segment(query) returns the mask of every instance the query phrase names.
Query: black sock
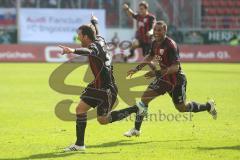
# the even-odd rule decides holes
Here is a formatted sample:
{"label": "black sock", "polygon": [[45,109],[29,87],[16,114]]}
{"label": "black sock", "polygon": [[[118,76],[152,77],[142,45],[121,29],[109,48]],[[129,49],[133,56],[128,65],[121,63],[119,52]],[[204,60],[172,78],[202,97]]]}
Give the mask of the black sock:
{"label": "black sock", "polygon": [[205,110],[209,111],[211,106],[209,106],[211,105],[207,103],[205,104],[200,104],[196,102],[189,102],[187,105],[187,112],[198,112],[207,111]]}
{"label": "black sock", "polygon": [[136,105],[134,105],[134,106],[120,110],[116,111],[112,111],[110,114],[110,118],[109,120],[111,123],[117,121],[121,120],[129,116],[130,114],[135,113],[139,110],[138,109]]}
{"label": "black sock", "polygon": [[[135,122],[135,129],[139,131],[140,131],[141,126],[144,118],[144,116],[136,115]],[[148,105],[145,105],[146,108],[148,108]]]}
{"label": "black sock", "polygon": [[140,130],[142,123],[142,122],[144,118],[144,116],[136,115],[135,124],[135,129],[139,131],[140,131]]}
{"label": "black sock", "polygon": [[85,113],[83,114],[79,114],[77,115],[76,126],[76,135],[77,139],[75,144],[79,146],[84,146],[84,142],[85,130],[87,123],[87,114]]}

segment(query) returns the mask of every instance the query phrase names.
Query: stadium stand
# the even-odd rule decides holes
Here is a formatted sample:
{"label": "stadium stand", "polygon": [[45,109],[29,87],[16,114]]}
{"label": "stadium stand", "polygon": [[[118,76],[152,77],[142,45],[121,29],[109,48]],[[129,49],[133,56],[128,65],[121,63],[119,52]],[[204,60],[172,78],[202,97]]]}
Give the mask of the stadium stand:
{"label": "stadium stand", "polygon": [[202,26],[203,28],[222,29],[236,29],[240,27],[240,1],[236,0],[202,0]]}

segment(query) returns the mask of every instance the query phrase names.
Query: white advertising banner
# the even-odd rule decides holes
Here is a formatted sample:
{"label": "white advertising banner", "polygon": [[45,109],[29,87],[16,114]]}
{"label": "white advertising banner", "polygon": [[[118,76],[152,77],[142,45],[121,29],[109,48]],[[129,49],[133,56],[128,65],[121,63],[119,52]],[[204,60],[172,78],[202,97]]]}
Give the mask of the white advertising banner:
{"label": "white advertising banner", "polygon": [[101,9],[20,9],[19,16],[19,21],[20,41],[26,43],[32,42],[51,43],[74,43],[74,37],[76,36],[76,32],[77,28],[81,25],[90,23],[91,14],[97,16],[99,23],[99,28],[100,34],[104,37],[106,36],[105,15],[105,10]]}

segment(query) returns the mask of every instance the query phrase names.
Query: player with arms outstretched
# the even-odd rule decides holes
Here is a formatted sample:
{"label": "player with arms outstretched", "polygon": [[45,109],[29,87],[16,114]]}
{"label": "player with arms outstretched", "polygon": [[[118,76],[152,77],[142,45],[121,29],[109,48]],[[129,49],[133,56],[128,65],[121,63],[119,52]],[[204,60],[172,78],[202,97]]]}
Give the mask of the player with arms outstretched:
{"label": "player with arms outstretched", "polygon": [[144,61],[135,68],[130,70],[127,76],[131,76],[140,70],[146,65],[152,61],[152,60],[157,61],[160,67],[160,70],[150,71],[145,74],[145,78],[150,78],[155,77],[154,81],[149,85],[146,91],[142,94],[141,100],[138,104],[139,107],[141,107],[145,114],[139,115],[136,116],[135,124],[134,128],[123,134],[128,137],[140,135],[140,129],[144,116],[147,113],[148,105],[152,100],[161,95],[168,93],[172,99],[174,105],[179,112],[197,112],[208,111],[213,117],[215,120],[217,117],[217,113],[214,102],[213,100],[209,100],[207,103],[203,104],[194,101],[187,103],[186,100],[186,89],[187,81],[186,77],[183,73],[181,68],[179,56],[179,50],[176,42],[166,35],[167,31],[167,24],[163,21],[157,21],[154,27],[154,40],[151,47],[150,52],[146,57],[145,55]]}
{"label": "player with arms outstretched", "polygon": [[76,143],[66,148],[65,147],[65,151],[72,151],[85,150],[84,138],[85,136],[85,130],[87,123],[87,112],[89,109],[97,107],[97,119],[100,124],[106,124],[114,122],[122,119],[128,116],[132,113],[142,114],[143,110],[139,110],[137,106],[127,108],[117,111],[111,111],[117,97],[118,90],[114,80],[112,62],[111,56],[107,49],[107,46],[104,38],[98,35],[97,18],[92,15],[91,24],[87,25],[83,25],[79,27],[77,31],[78,37],[82,43],[82,48],[70,48],[66,46],[59,45],[63,50],[63,54],[71,54],[71,53],[83,56],[88,56],[89,62],[90,67],[95,78],[90,84],[86,87],[81,96],[81,100],[76,109],[76,118],[77,116],[76,125],[76,136],[77,138]]}

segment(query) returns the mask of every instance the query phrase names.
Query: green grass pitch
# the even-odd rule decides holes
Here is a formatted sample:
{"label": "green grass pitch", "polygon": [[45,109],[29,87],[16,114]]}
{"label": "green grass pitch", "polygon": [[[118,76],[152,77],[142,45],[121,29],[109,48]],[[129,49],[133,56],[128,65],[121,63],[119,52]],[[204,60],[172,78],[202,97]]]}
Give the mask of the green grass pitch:
{"label": "green grass pitch", "polygon": [[[73,160],[77,159],[86,160],[96,159],[105,160],[113,160],[131,159],[142,160],[146,159],[167,160],[236,160],[240,159],[240,129],[239,125],[240,117],[239,97],[240,91],[240,64],[206,64],[188,63],[182,65],[183,69],[187,76],[188,81],[187,90],[187,100],[194,100],[205,103],[208,97],[212,97],[216,100],[219,117],[215,122],[207,112],[194,114],[191,120],[182,121],[172,120],[162,120],[144,121],[142,128],[142,133],[140,137],[128,138],[121,136],[125,131],[133,127],[133,122],[129,119],[119,122],[103,126],[98,123],[96,119],[92,119],[88,123],[86,131],[86,145],[87,149],[84,153],[80,152],[62,153],[62,149],[75,141],[75,121],[62,121],[55,115],[55,107],[58,102],[64,99],[71,99],[78,103],[79,96],[58,93],[49,87],[49,78],[51,74],[60,64],[28,63],[0,63],[0,160],[10,160],[14,159],[19,160],[27,159],[38,160],[44,159],[61,160]],[[179,115],[167,94],[156,99],[150,103],[149,113],[157,113],[160,111],[167,115]],[[82,80],[88,66],[85,64],[72,72],[66,80],[66,83],[78,86],[86,84]],[[128,94],[121,90],[128,85],[119,78],[115,80],[117,81],[122,96],[116,109],[123,108],[135,102],[135,99],[128,99]],[[126,71],[135,65],[133,64],[114,64],[115,68],[115,74],[125,79]],[[147,86],[134,86],[131,91],[142,91]],[[71,105],[70,111],[74,113],[75,105]],[[123,101],[124,98],[127,102]]]}

